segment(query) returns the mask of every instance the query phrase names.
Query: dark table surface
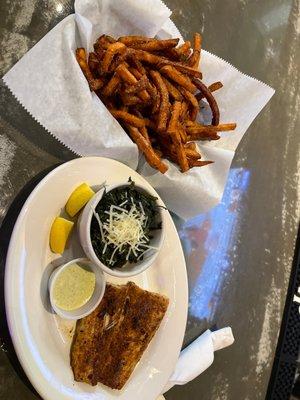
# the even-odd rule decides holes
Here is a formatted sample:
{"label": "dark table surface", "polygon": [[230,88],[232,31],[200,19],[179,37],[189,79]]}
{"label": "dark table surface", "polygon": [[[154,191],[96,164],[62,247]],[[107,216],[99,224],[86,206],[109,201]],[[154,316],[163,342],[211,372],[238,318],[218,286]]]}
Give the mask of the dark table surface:
{"label": "dark table surface", "polygon": [[[235,344],[229,348],[216,353],[214,364],[202,375],[187,385],[173,388],[165,397],[169,400],[218,400],[263,399],[266,392],[287,290],[300,212],[299,175],[300,171],[299,76],[300,47],[299,42],[300,4],[298,0],[167,0],[167,4],[173,11],[172,18],[186,38],[190,38],[193,32],[199,30],[204,35],[204,48],[225,59],[244,72],[265,82],[276,89],[276,94],[251,126],[237,149],[221,204],[209,212],[185,223],[176,220],[186,257],[190,292],[189,315],[185,339],[186,344],[208,328],[231,326],[236,339]],[[2,83],[0,89],[0,188],[1,258],[1,326],[2,350],[0,354],[0,398],[10,400],[18,399],[26,400],[38,398],[33,392],[15,358],[6,328],[3,295],[3,280],[6,249],[13,223],[24,198],[41,175],[37,175],[59,163],[70,159],[75,156],[48,135],[20,106]],[[4,75],[41,37],[67,15],[73,12],[73,2],[65,0],[58,1],[24,0],[0,0],[0,76]]]}

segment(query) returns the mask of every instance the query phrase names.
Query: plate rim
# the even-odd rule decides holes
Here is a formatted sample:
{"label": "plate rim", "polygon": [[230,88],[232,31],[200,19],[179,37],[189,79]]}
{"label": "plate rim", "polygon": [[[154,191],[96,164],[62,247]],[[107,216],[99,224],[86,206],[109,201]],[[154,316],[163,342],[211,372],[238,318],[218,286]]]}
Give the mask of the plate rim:
{"label": "plate rim", "polygon": [[[17,328],[15,320],[16,312],[14,308],[9,306],[12,302],[14,297],[11,292],[11,283],[15,273],[10,266],[13,262],[12,258],[14,255],[13,251],[17,244],[16,240],[25,218],[28,206],[42,186],[46,184],[51,177],[61,170],[75,163],[82,162],[89,160],[103,160],[115,163],[132,171],[140,177],[144,182],[152,187],[156,191],[148,181],[145,178],[125,164],[110,158],[94,156],[88,157],[79,157],[63,163],[57,166],[52,170],[37,184],[24,203],[14,225],[10,239],[5,262],[4,281],[4,298],[7,323],[11,339],[18,359],[25,373],[35,390],[42,396],[44,400],[54,400],[51,394],[50,394],[45,397],[45,391],[42,391],[41,387],[38,383],[38,381],[32,372],[26,358],[26,353],[31,352],[27,344],[27,340],[25,339],[26,346],[22,345],[20,338],[17,332]],[[184,329],[182,327],[181,342],[183,342],[186,327],[188,311],[188,281],[186,268],[186,264],[182,247],[180,245],[180,249],[184,262],[185,272],[181,278],[184,279],[184,292],[180,291],[180,296],[186,305],[184,311],[185,315]],[[181,242],[176,227],[173,220],[169,214],[169,219],[178,237],[180,244]],[[179,347],[178,357],[181,349]],[[24,339],[24,333],[22,336]]]}

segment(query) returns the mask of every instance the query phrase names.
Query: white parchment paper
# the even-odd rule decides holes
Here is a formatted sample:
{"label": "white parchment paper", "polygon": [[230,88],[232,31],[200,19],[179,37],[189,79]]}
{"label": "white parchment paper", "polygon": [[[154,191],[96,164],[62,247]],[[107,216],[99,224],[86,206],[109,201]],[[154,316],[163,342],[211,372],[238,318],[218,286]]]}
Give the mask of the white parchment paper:
{"label": "white parchment paper", "polygon": [[237,122],[236,132],[221,133],[222,138],[218,141],[199,143],[202,159],[212,159],[215,163],[205,167],[192,169],[183,175],[175,165],[169,162],[169,170],[163,175],[150,167],[143,160],[138,164],[138,150],[119,124],[111,115],[96,95],[90,92],[88,85],[76,61],[74,53],[77,47],[84,47],[91,51],[94,42],[98,36],[104,33],[116,36],[131,34],[157,35],[162,38],[181,36],[176,27],[169,18],[172,12],[159,0],[75,0],[75,14],[65,18],[43,38],[2,78],[15,96],[34,118],[58,139],[77,154],[83,156],[97,155],[116,159],[139,171],[154,187],[162,197],[169,209],[185,219],[206,211],[218,203],[221,199],[235,149],[249,126],[274,93],[273,89],[262,83],[243,74],[223,60],[203,50],[201,58],[201,70],[203,74],[203,81],[208,85],[216,81],[222,81],[224,87],[215,94],[220,108],[221,122]]}

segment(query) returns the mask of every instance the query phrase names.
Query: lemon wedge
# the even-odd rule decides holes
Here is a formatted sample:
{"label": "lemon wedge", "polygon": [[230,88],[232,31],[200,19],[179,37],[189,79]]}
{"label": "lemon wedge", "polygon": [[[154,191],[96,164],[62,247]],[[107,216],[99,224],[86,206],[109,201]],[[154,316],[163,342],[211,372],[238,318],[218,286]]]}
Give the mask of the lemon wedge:
{"label": "lemon wedge", "polygon": [[85,183],[83,183],[75,189],[71,194],[66,204],[65,208],[67,213],[72,217],[76,215],[86,204],[94,195],[95,193],[90,187],[90,186]]}
{"label": "lemon wedge", "polygon": [[74,224],[74,223],[68,220],[61,217],[56,217],[52,224],[50,232],[50,247],[52,251],[52,252],[61,254],[63,253],[70,233]]}

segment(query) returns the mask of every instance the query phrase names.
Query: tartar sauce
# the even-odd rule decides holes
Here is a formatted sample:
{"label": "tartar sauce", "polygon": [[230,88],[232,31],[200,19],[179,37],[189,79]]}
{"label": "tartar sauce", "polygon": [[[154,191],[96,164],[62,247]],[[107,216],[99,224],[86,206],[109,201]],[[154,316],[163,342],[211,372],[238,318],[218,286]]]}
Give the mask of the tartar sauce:
{"label": "tartar sauce", "polygon": [[95,288],[95,274],[86,268],[76,263],[69,265],[61,271],[54,282],[53,293],[53,299],[57,307],[67,311],[71,311],[77,309],[87,303],[92,296]]}

